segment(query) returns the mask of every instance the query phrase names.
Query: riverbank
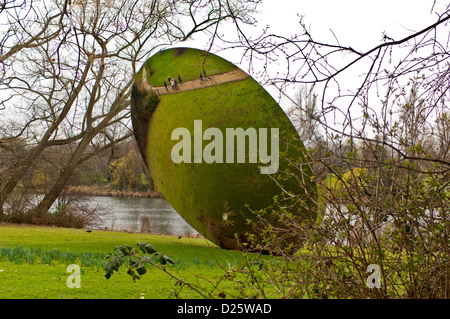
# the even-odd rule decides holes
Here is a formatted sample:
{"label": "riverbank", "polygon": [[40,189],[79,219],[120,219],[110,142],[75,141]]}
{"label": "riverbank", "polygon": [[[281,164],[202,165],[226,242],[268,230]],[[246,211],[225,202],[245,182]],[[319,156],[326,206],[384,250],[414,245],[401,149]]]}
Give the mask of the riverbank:
{"label": "riverbank", "polygon": [[128,191],[120,190],[116,190],[104,187],[98,186],[68,186],[65,191],[66,195],[83,196],[93,196],[116,197],[121,197],[144,198],[159,198],[164,199],[164,196],[160,192],[154,191],[145,191],[147,192],[139,191],[134,191],[132,190]]}

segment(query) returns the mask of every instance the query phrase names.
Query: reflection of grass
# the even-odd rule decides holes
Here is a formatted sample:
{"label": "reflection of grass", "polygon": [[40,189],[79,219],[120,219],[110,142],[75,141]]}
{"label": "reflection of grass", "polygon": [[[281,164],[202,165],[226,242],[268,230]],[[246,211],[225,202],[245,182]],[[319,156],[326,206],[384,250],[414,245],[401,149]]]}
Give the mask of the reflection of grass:
{"label": "reflection of grass", "polygon": [[[263,88],[250,77],[243,80],[221,84],[217,86],[165,95],[162,94],[160,103],[152,116],[148,139],[147,156],[157,190],[163,193],[171,204],[193,227],[206,236],[217,237],[220,232],[216,229],[206,229],[206,223],[198,213],[203,211],[208,214],[207,219],[211,218],[217,226],[221,223],[224,210],[224,203],[229,203],[235,225],[244,225],[246,218],[251,217],[245,207],[246,203],[253,209],[263,209],[273,204],[273,197],[283,191],[271,180],[271,176],[260,174],[260,163],[216,163],[196,165],[192,163],[181,163],[175,165],[171,159],[171,149],[178,142],[170,140],[172,130],[183,126],[191,132],[191,145],[194,145],[194,120],[202,120],[203,130],[209,127],[217,128],[224,133],[233,124],[232,128],[279,128],[280,144],[280,151],[285,151],[288,147],[284,143],[285,139],[292,141],[297,133],[283,111]],[[301,159],[302,151],[290,146],[289,151],[289,159]],[[304,191],[292,180],[286,189],[295,190],[299,195]],[[283,172],[289,165],[281,158],[279,176],[283,176]],[[221,229],[221,234],[233,238],[234,232]],[[204,139],[202,149],[210,142]],[[306,165],[302,168],[311,176]],[[243,191],[236,191],[239,187]],[[251,191],[258,188],[258,192]],[[245,180],[245,186],[241,184]],[[304,146],[299,143],[298,147]]]}
{"label": "reflection of grass", "polygon": [[[227,260],[241,259],[241,252],[222,250],[202,238],[182,238],[144,234],[136,234],[105,231],[94,231],[90,233],[77,229],[41,227],[0,226],[0,298],[141,298],[167,298],[174,285],[174,281],[157,269],[152,269],[137,282],[133,282],[123,266],[119,273],[108,280],[104,276],[103,264],[105,255],[114,251],[114,247],[125,243],[137,248],[137,242],[147,242],[176,261],[175,265],[168,265],[167,269],[187,280],[197,281],[197,273],[209,278],[217,278],[225,273],[216,263],[226,264]],[[71,263],[81,265],[81,289],[69,289],[65,282],[70,274],[66,272],[67,266]],[[185,288],[186,298],[199,296],[191,295],[189,290]]]}
{"label": "reflection of grass", "polygon": [[181,76],[183,81],[190,81],[199,78],[199,74],[203,73],[204,67],[208,75],[224,73],[236,69],[236,66],[229,62],[223,59],[211,58],[205,57],[205,51],[193,49],[181,49],[166,50],[155,54],[146,64],[148,81],[153,86],[162,86],[167,77],[175,78],[178,82],[177,74]]}

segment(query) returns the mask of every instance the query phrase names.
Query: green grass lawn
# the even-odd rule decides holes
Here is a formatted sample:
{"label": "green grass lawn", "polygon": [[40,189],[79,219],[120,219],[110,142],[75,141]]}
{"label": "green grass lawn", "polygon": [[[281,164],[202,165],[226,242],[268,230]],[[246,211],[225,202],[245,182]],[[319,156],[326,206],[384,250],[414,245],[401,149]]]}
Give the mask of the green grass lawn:
{"label": "green grass lawn", "polygon": [[[212,288],[211,284],[201,278],[202,276],[212,279],[221,277],[225,273],[220,266],[236,263],[243,255],[239,252],[220,249],[203,238],[182,238],[142,234],[137,234],[95,230],[90,233],[79,229],[16,226],[4,225],[0,227],[0,298],[38,299],[45,298],[49,299],[72,298],[94,299],[108,298],[115,299],[144,298],[148,299],[168,298],[176,281],[160,270],[153,267],[135,283],[126,272],[128,267],[124,266],[108,280],[104,276],[103,263],[107,254],[114,252],[114,247],[125,244],[136,247],[137,242],[151,243],[157,250],[173,259],[176,264],[167,266],[167,270],[182,279]],[[69,264],[77,264],[81,268],[81,288],[68,288],[67,279],[72,274],[66,271]],[[186,298],[197,298],[201,296],[184,287],[180,296]],[[224,289],[232,289],[231,284],[224,282]]]}
{"label": "green grass lawn", "polygon": [[[144,64],[147,69],[147,79],[149,84],[156,87],[163,86],[163,82],[167,80],[168,77],[174,78],[178,82],[178,75],[180,75],[183,81],[191,81],[199,78],[200,74],[206,70],[208,76],[224,73],[237,69],[237,67],[231,63],[223,59],[216,59],[212,53],[207,55],[205,51],[188,48],[177,48],[179,49],[165,50],[157,53]],[[137,75],[142,76],[141,70]]]}

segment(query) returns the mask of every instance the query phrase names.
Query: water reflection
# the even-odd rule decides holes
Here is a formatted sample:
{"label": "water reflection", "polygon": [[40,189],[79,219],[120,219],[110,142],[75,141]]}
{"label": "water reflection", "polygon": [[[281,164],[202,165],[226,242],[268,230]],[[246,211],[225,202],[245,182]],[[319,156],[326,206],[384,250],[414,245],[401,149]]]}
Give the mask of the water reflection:
{"label": "water reflection", "polygon": [[165,199],[155,198],[131,198],[109,197],[87,197],[82,200],[92,207],[99,207],[103,213],[99,218],[97,223],[91,227],[94,229],[106,229],[118,231],[127,231],[171,235],[194,236],[199,233],[189,225],[171,206]]}

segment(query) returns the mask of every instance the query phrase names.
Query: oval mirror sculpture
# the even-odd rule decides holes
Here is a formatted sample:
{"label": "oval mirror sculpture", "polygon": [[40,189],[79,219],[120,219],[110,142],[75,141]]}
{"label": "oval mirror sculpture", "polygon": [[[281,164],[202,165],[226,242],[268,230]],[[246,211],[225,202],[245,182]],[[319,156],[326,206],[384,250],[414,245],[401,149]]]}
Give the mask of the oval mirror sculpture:
{"label": "oval mirror sculpture", "polygon": [[289,118],[266,90],[256,81],[235,65],[216,55],[202,50],[187,48],[173,48],[156,53],[146,62],[138,73],[132,90],[131,111],[134,132],[140,150],[157,190],[161,192],[174,209],[194,228],[205,237],[222,248],[240,249],[248,233],[254,233],[258,221],[257,212],[274,204],[274,195],[296,199],[288,211],[299,218],[315,218],[317,209],[316,198],[316,189],[311,170],[305,159],[305,148]]}

